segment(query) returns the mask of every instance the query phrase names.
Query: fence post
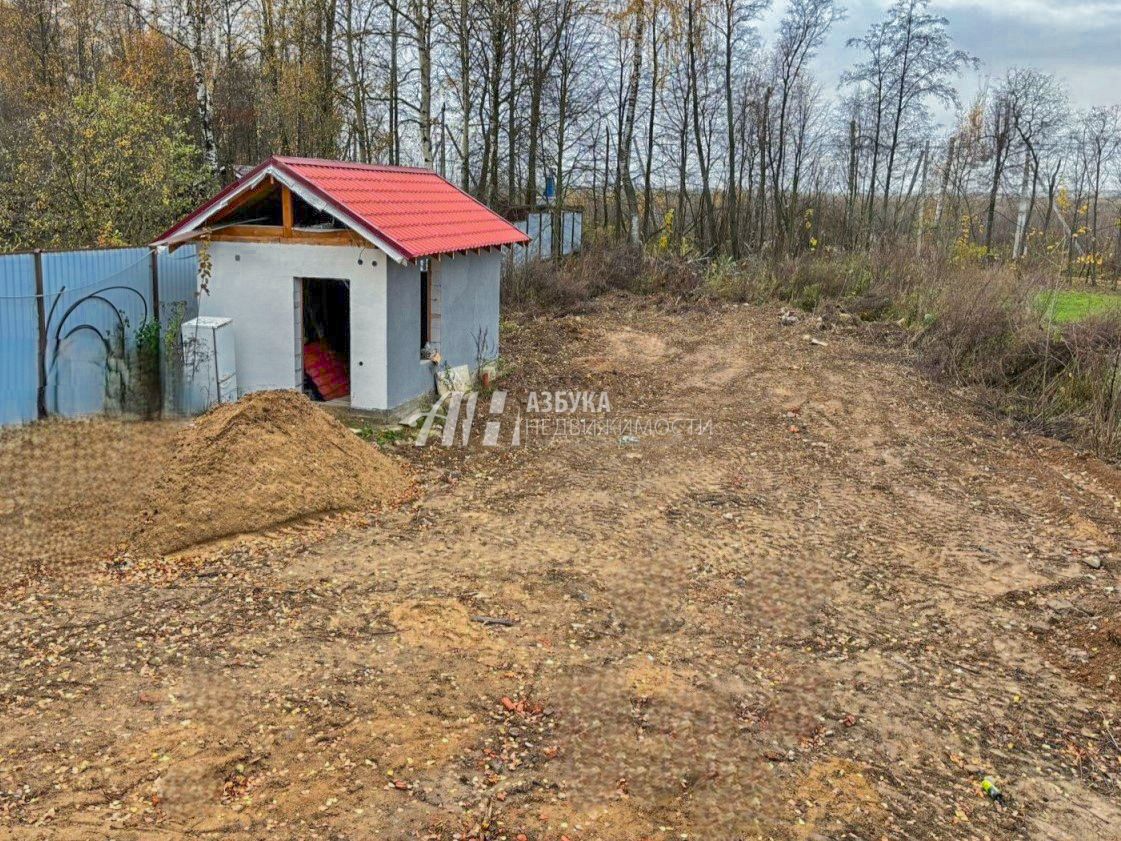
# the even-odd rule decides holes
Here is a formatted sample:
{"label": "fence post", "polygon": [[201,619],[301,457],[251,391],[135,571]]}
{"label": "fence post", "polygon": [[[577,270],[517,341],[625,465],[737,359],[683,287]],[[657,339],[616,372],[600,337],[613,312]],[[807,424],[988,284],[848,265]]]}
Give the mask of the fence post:
{"label": "fence post", "polygon": [[41,420],[47,417],[46,393],[47,385],[46,365],[47,333],[44,282],[42,259],[42,249],[35,249],[34,256],[35,289],[38,329],[38,343],[37,362],[38,376],[37,399],[37,417]]}
{"label": "fence post", "polygon": [[150,267],[152,310],[153,316],[158,323],[160,319],[159,273],[158,260],[158,250],[155,248],[150,248]]}
{"label": "fence post", "polygon": [[162,416],[164,405],[164,390],[162,373],[163,357],[163,346],[162,325],[160,312],[158,249],[154,247],[150,249],[150,274],[152,309],[152,316],[159,328],[157,332],[158,339],[157,356],[155,363],[156,393],[157,391],[156,408],[156,416]]}

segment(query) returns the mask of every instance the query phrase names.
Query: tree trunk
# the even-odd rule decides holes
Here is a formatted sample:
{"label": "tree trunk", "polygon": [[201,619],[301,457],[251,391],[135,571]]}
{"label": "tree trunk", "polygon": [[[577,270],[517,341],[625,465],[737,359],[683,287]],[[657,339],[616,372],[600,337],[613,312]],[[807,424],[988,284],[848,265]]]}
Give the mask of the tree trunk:
{"label": "tree trunk", "polygon": [[[541,68],[540,43],[536,40],[530,83],[530,97],[526,178],[525,203],[531,206],[537,203],[537,168],[538,146],[540,131],[542,89],[545,81],[542,77]],[[558,124],[558,131],[563,130],[563,117]]]}
{"label": "tree trunk", "polygon": [[399,14],[395,3],[390,3],[390,30],[389,57],[390,61],[388,85],[388,111],[390,150],[389,151],[390,163],[396,165],[400,163],[399,87],[400,83],[400,76],[398,59],[399,49]]}
{"label": "tree trunk", "polygon": [[219,179],[219,169],[214,131],[214,123],[211,93],[207,77],[203,30],[205,23],[197,18],[192,22],[192,47],[190,54],[191,66],[195,89],[196,107],[199,120],[204,165],[210,180],[216,184]]}
{"label": "tree trunk", "polygon": [[591,192],[592,218],[591,227],[594,231],[598,226],[598,202],[599,198],[598,189],[598,161],[599,139],[599,128],[597,123],[596,133],[592,143],[592,162],[591,167],[592,179]]}
{"label": "tree trunk", "polygon": [[900,58],[897,82],[898,88],[893,116],[891,140],[885,170],[883,197],[883,212],[886,219],[890,213],[893,230],[895,226],[895,212],[889,207],[890,191],[895,161],[898,149],[904,112],[906,88],[910,78],[910,61],[911,51],[914,41],[914,16],[909,9],[903,31],[903,44]]}
{"label": "tree trunk", "polygon": [[624,110],[624,122],[619,147],[617,151],[618,168],[623,189],[625,190],[630,214],[630,235],[632,242],[639,242],[637,195],[630,169],[642,62],[643,43],[645,31],[644,3],[640,0],[634,11],[631,38],[631,65]]}
{"label": "tree trunk", "polygon": [[770,128],[769,124],[770,108],[770,100],[773,93],[773,87],[767,86],[758,114],[759,177],[758,194],[758,247],[762,249],[766,239],[766,200],[767,162],[771,153],[768,147]]}
{"label": "tree trunk", "polygon": [[998,108],[995,124],[996,128],[994,139],[994,156],[993,173],[988,202],[986,221],[985,250],[987,254],[991,254],[991,248],[994,232],[996,207],[1007,151],[1008,127],[1010,116],[1007,108]]}
{"label": "tree trunk", "polygon": [[727,217],[729,240],[729,250],[733,259],[738,259],[740,255],[738,236],[738,184],[736,174],[736,141],[734,113],[732,63],[733,53],[735,13],[735,0],[726,0],[724,72],[726,129],[727,135],[727,154],[728,158],[726,191]]}
{"label": "tree trunk", "polygon": [[609,224],[608,213],[609,206],[608,201],[608,183],[610,175],[611,133],[610,128],[605,128],[605,147],[603,173],[602,195],[603,215],[603,225],[606,230]]}
{"label": "tree trunk", "polygon": [[686,215],[688,160],[689,108],[689,100],[692,93],[692,78],[687,78],[682,112],[683,116],[683,124],[679,139],[677,204],[674,219],[674,234],[675,252],[679,255],[683,252]]}
{"label": "tree trunk", "polygon": [[950,136],[945,161],[943,168],[939,193],[936,204],[934,219],[934,226],[937,232],[941,230],[941,224],[955,153],[956,137]]}
{"label": "tree trunk", "polygon": [[1097,263],[1098,253],[1098,237],[1099,203],[1101,180],[1102,157],[1101,150],[1098,148],[1095,160],[1094,182],[1090,221],[1091,249],[1089,264],[1090,274],[1095,284],[1098,276],[1098,267]]}
{"label": "tree trunk", "polygon": [[925,225],[925,216],[927,197],[927,189],[929,169],[930,149],[929,139],[925,144],[922,156],[922,171],[919,196],[917,208],[915,225],[916,235],[916,256],[921,258]]}
{"label": "tree trunk", "polygon": [[567,181],[564,171],[564,159],[569,99],[570,62],[565,58],[562,62],[559,82],[558,105],[557,152],[555,175],[555,197],[552,222],[552,241],[554,258],[557,259],[564,254],[564,200]]}
{"label": "tree trunk", "polygon": [[418,59],[419,83],[419,119],[421,151],[424,167],[428,169],[434,169],[434,157],[432,135],[432,8],[429,0],[419,0],[414,5]]}
{"label": "tree trunk", "polygon": [[[702,198],[700,215],[697,226],[699,243],[702,251],[707,251],[711,244],[711,239],[708,235],[713,219],[713,203],[710,187],[709,173],[702,136],[699,100],[699,92],[695,86],[692,101],[693,130],[698,160],[698,166],[701,176]],[[689,0],[687,7],[687,21],[688,57],[690,76],[697,79],[696,52],[696,40],[698,33],[696,29],[694,0]]]}
{"label": "tree trunk", "polygon": [[1021,255],[1021,250],[1024,246],[1028,212],[1029,192],[1029,180],[1031,173],[1031,158],[1030,149],[1025,148],[1023,170],[1019,192],[1017,217],[1012,254],[1013,260],[1019,259]]}
{"label": "tree trunk", "polygon": [[856,118],[851,118],[849,124],[849,152],[845,214],[844,235],[846,243],[851,244],[855,242],[853,223],[856,213],[856,204],[858,172],[858,130]]}
{"label": "tree trunk", "polygon": [[651,50],[652,68],[651,97],[647,130],[644,178],[644,191],[642,233],[643,238],[650,235],[653,211],[652,190],[652,163],[654,154],[658,92],[659,57],[657,29],[658,10],[656,4],[651,11]]}
{"label": "tree trunk", "polygon": [[1048,174],[1047,193],[1048,201],[1042,231],[1043,238],[1045,243],[1048,234],[1052,216],[1054,211],[1055,196],[1057,192],[1058,180],[1059,174],[1061,170],[1061,161],[1052,172]]}
{"label": "tree trunk", "polygon": [[516,165],[518,156],[517,115],[517,70],[518,48],[517,36],[518,6],[517,0],[511,0],[509,14],[509,45],[508,49],[509,61],[509,94],[507,100],[507,168],[506,205],[514,204],[516,194]]}
{"label": "tree trunk", "polygon": [[472,77],[470,62],[470,45],[468,11],[468,0],[459,0],[458,43],[459,57],[459,88],[461,125],[460,130],[460,186],[465,191],[470,191],[470,145],[471,141],[470,124]]}
{"label": "tree trunk", "polygon": [[357,46],[360,36],[354,29],[354,0],[344,0],[345,4],[346,25],[345,42],[347,69],[353,91],[352,96],[355,154],[359,161],[366,163],[371,162],[372,154],[366,106],[366,95],[364,69],[357,53]]}
{"label": "tree trunk", "polygon": [[876,102],[876,114],[873,131],[873,138],[872,159],[870,169],[866,217],[865,244],[870,246],[875,225],[875,205],[883,123],[883,112],[881,83],[877,81]]}
{"label": "tree trunk", "polygon": [[326,0],[323,8],[320,83],[321,90],[318,99],[321,123],[316,144],[324,157],[333,157],[338,153],[337,139],[336,104],[335,100],[336,92],[335,67],[334,56],[337,12],[337,0]]}
{"label": "tree trunk", "polygon": [[486,169],[490,181],[486,186],[487,203],[492,203],[498,198],[498,141],[499,137],[502,69],[505,58],[505,29],[506,21],[499,11],[492,16],[492,36],[491,75],[489,87],[489,115],[486,144],[489,154]]}

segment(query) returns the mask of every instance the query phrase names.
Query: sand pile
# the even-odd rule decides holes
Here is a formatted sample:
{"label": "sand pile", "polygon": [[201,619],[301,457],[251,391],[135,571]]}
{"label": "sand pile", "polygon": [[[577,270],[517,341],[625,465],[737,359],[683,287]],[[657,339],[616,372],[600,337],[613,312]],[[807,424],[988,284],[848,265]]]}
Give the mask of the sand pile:
{"label": "sand pile", "polygon": [[218,406],[181,431],[165,474],[152,491],[142,525],[133,536],[132,551],[141,554],[164,554],[223,537],[265,529],[313,515],[378,506],[398,499],[408,492],[409,480],[397,462],[365,442],[301,394],[289,390],[252,393],[235,403]]}

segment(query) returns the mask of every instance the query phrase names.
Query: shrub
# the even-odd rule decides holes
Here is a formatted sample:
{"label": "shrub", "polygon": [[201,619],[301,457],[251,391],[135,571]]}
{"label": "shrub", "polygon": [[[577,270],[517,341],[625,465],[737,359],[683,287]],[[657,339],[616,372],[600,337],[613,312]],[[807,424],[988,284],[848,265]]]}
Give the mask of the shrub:
{"label": "shrub", "polygon": [[516,306],[567,309],[578,308],[590,299],[611,290],[619,290],[637,293],[669,292],[676,294],[692,294],[702,285],[704,268],[702,264],[675,257],[647,255],[641,247],[628,245],[592,246],[579,253],[560,260],[530,261],[513,267],[503,283],[503,301]]}
{"label": "shrub", "polygon": [[931,371],[937,376],[990,385],[1000,383],[1008,378],[1009,368],[1025,346],[1037,338],[1032,302],[1037,289],[1008,271],[995,269],[990,271],[963,271],[940,279],[940,285],[931,291],[929,324],[919,338],[924,360]]}

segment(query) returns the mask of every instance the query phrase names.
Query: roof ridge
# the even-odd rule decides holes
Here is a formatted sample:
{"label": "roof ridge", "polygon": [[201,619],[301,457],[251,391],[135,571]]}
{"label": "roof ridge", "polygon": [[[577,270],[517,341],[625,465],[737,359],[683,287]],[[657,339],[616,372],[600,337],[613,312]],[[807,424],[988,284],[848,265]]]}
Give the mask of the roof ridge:
{"label": "roof ridge", "polygon": [[429,174],[440,177],[436,171],[428,168],[376,163],[366,163],[351,161],[342,161],[322,158],[278,155],[273,155],[272,159],[278,162],[291,165],[338,167],[342,167],[367,171],[379,171]]}

